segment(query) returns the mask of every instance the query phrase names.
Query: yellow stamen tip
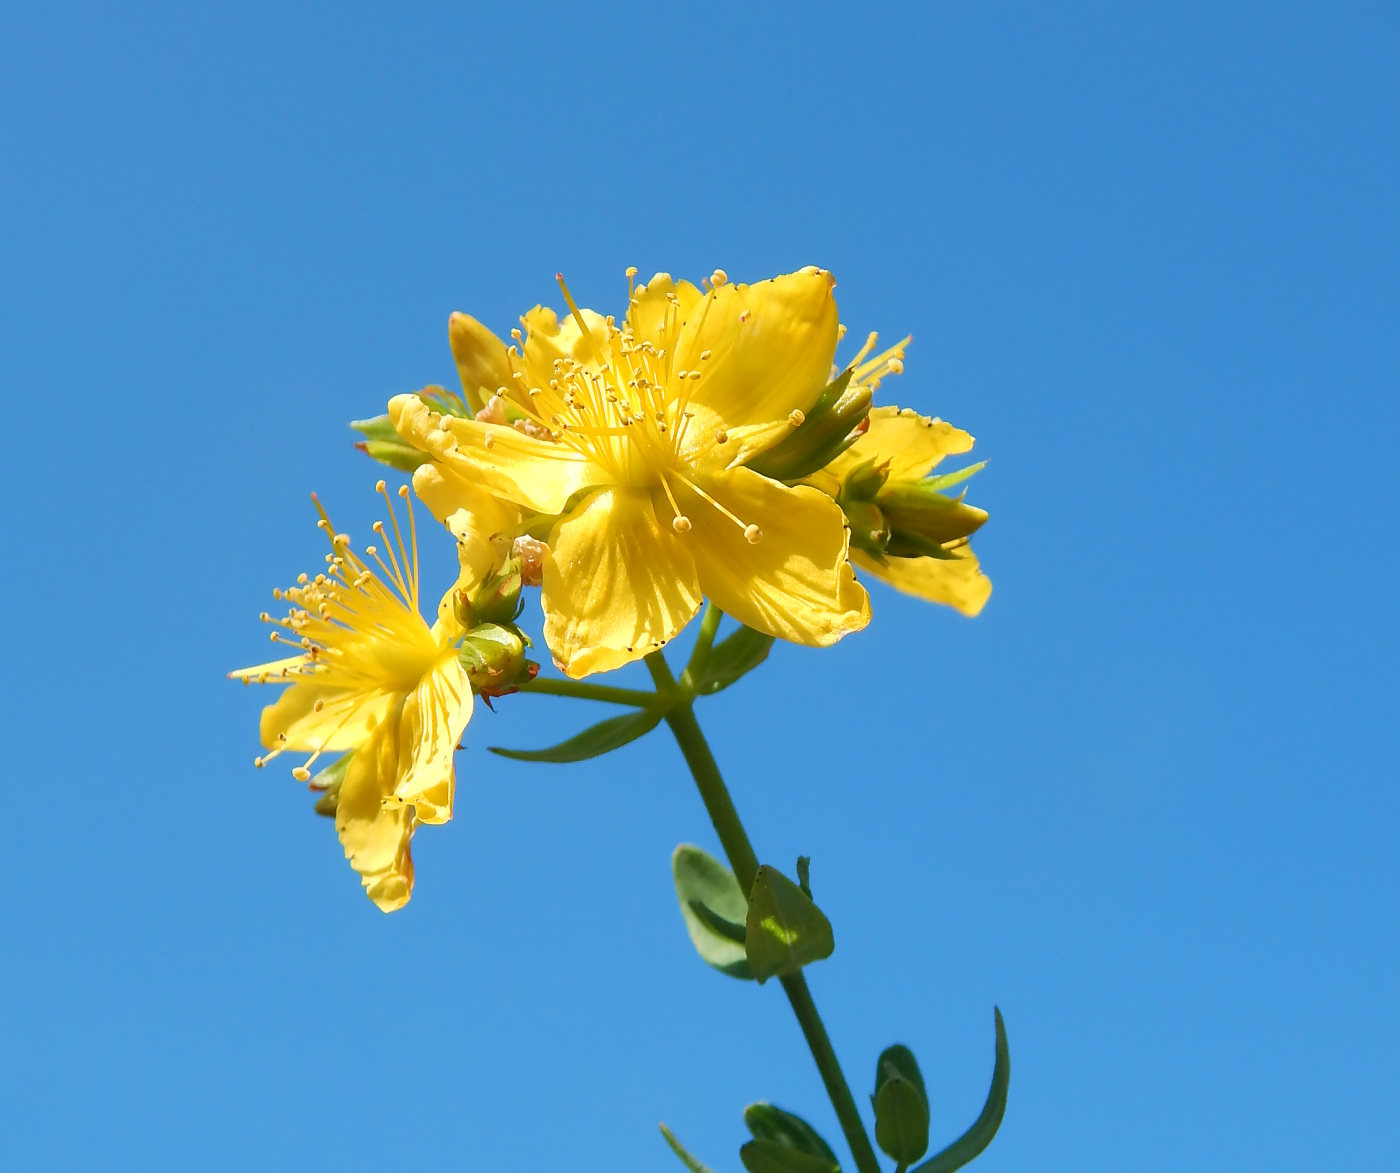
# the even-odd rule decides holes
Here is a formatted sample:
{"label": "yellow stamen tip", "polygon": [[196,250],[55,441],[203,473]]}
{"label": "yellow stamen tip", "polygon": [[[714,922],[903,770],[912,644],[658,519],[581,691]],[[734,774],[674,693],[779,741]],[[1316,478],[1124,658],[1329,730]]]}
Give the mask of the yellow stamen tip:
{"label": "yellow stamen tip", "polygon": [[722,429],[715,433],[715,442],[720,445],[725,444],[728,439],[728,432]]}
{"label": "yellow stamen tip", "polygon": [[305,782],[309,780],[311,775],[309,769],[303,766],[293,768],[292,773],[293,777],[298,781]]}
{"label": "yellow stamen tip", "polygon": [[758,544],[762,539],[762,532],[756,524],[749,524],[744,531],[744,536],[750,544]]}
{"label": "yellow stamen tip", "polygon": [[717,288],[727,283],[728,279],[727,273],[723,270],[717,268],[710,277],[711,285]]}
{"label": "yellow stamen tip", "polygon": [[689,518],[683,515],[674,518],[672,522],[672,528],[678,534],[687,534],[692,528]]}
{"label": "yellow stamen tip", "polygon": [[795,427],[801,426],[805,421],[805,414],[799,409],[794,409],[789,416],[789,422]]}

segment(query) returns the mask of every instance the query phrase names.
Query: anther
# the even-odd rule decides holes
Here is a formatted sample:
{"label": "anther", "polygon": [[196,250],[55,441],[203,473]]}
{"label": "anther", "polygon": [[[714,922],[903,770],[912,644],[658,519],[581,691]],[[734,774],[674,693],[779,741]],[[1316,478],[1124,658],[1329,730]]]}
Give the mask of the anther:
{"label": "anther", "polygon": [[313,707],[314,711],[319,713],[324,709],[324,701],[320,699],[315,701]]}
{"label": "anther", "polygon": [[493,449],[495,442],[495,436],[488,433],[483,440],[483,447],[488,450]]}
{"label": "anther", "polygon": [[756,524],[749,524],[744,531],[744,536],[750,544],[758,544],[762,538],[762,532]]}
{"label": "anther", "polygon": [[635,277],[639,271],[636,266],[628,266],[625,271],[625,275],[630,279]]}
{"label": "anther", "polygon": [[689,518],[683,515],[679,515],[674,518],[672,522],[672,528],[678,534],[687,534],[692,528]]}
{"label": "anther", "polygon": [[376,492],[383,493],[386,488],[386,483],[382,478],[376,482],[375,489]]}
{"label": "anther", "polygon": [[717,268],[711,276],[710,280],[712,285],[717,288],[724,285],[728,282],[728,277],[725,271]]}
{"label": "anther", "polygon": [[715,433],[715,443],[721,445],[727,442],[728,438],[727,430],[721,429]]}
{"label": "anther", "polygon": [[739,319],[740,323],[746,323],[750,316],[751,311],[747,310],[747,309],[740,314]]}
{"label": "anther", "polygon": [[903,362],[896,358],[891,358],[888,362],[888,367],[891,372],[897,375],[902,374],[904,367]]}
{"label": "anther", "polygon": [[311,775],[309,769],[303,766],[293,768],[292,773],[293,777],[298,781],[305,782],[309,780]]}
{"label": "anther", "polygon": [[805,414],[799,409],[793,409],[790,413],[788,418],[793,427],[800,427],[805,421]]}
{"label": "anther", "polygon": [[701,361],[707,361],[711,356],[711,350],[707,349],[702,351],[699,357]]}
{"label": "anther", "polygon": [[406,500],[409,495],[409,490],[407,486],[400,486],[398,490],[398,494],[401,498]]}

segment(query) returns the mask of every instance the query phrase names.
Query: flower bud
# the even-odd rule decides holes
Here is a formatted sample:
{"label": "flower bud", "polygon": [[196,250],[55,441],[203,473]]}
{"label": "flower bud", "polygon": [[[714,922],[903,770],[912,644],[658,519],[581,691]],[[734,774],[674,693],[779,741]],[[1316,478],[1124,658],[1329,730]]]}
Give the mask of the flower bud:
{"label": "flower bud", "polygon": [[965,504],[961,497],[953,498],[937,492],[919,481],[903,480],[887,483],[873,496],[889,524],[892,534],[911,535],[916,544],[918,539],[937,545],[967,537],[978,529],[988,518],[986,511]]}
{"label": "flower bud", "polygon": [[826,386],[811,408],[802,414],[802,420],[787,437],[748,463],[749,468],[773,479],[790,482],[806,477],[824,467],[858,438],[860,426],[868,415],[872,396],[871,388],[860,385],[849,387],[853,371],[848,369]]}
{"label": "flower bud", "polygon": [[850,545],[866,552],[877,558],[883,558],[891,536],[888,525],[879,508],[871,502],[850,501],[841,503],[850,529]]}
{"label": "flower bud", "polygon": [[846,476],[840,492],[839,499],[843,507],[852,502],[873,502],[885,486],[889,476],[889,461],[879,462],[879,456],[870,458],[858,465]]}
{"label": "flower bud", "polygon": [[476,692],[488,696],[495,696],[511,691],[533,675],[533,667],[525,657],[525,639],[515,628],[486,622],[476,627],[467,634],[459,648],[459,658]]}

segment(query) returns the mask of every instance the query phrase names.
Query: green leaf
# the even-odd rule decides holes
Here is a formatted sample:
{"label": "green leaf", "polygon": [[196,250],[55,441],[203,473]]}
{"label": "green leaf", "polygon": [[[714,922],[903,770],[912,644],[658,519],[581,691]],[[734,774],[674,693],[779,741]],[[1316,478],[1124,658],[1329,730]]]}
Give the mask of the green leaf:
{"label": "green leaf", "polygon": [[770,1140],[757,1139],[748,1142],[740,1148],[740,1158],[748,1173],[839,1173],[839,1167],[818,1156],[796,1150]]}
{"label": "green leaf", "polygon": [[823,1159],[829,1168],[837,1166],[837,1160],[831,1148],[814,1128],[802,1118],[765,1102],[757,1102],[748,1106],[744,1112],[744,1119],[754,1139],[778,1143],[786,1147]]}
{"label": "green leaf", "polygon": [[702,1163],[680,1144],[678,1140],[663,1122],[659,1127],[664,1138],[672,1150],[691,1173],[714,1173]]}
{"label": "green leaf", "polygon": [[999,1009],[995,1009],[996,1047],[996,1060],[989,1093],[983,1109],[977,1120],[960,1138],[915,1169],[912,1173],[951,1173],[967,1164],[984,1151],[995,1135],[1005,1113],[1010,1075],[1009,1049],[1002,1017]]}
{"label": "green leaf", "polygon": [[877,1063],[876,1089],[872,1099],[876,1116],[876,1140],[882,1150],[902,1166],[917,1160],[927,1151],[930,1114],[924,1082],[915,1057],[906,1046],[896,1045],[884,1050]]}
{"label": "green leaf", "polygon": [[[744,944],[747,901],[732,872],[719,861],[697,846],[682,843],[674,850],[672,863],[673,877],[682,915],[693,944],[704,962],[730,976],[745,980],[752,980]],[[733,938],[729,929],[738,930],[738,940]]]}
{"label": "green leaf", "polygon": [[831,923],[800,887],[769,865],[759,867],[750,895],[746,924],[746,955],[754,976],[761,984],[771,977],[795,974],[808,964],[829,957],[835,948]]}
{"label": "green leaf", "polygon": [[696,684],[696,692],[701,695],[711,695],[728,687],[764,661],[767,657],[775,638],[744,626],[737,630],[713,647],[704,663],[700,677]]}
{"label": "green leaf", "polygon": [[490,752],[514,760],[539,762],[568,763],[586,760],[618,749],[648,733],[661,721],[662,714],[654,710],[641,710],[600,722],[556,746],[539,750],[515,750],[490,746]]}

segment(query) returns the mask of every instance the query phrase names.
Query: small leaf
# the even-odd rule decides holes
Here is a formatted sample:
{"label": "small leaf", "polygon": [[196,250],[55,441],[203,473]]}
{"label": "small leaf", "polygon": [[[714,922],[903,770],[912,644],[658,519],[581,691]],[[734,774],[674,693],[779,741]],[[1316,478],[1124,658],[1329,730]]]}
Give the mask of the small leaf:
{"label": "small leaf", "polygon": [[490,747],[491,752],[513,760],[560,763],[568,763],[586,760],[618,749],[648,733],[661,721],[662,714],[653,710],[641,710],[600,722],[556,746],[539,750],[515,750],[498,747]]}
{"label": "small leaf", "polygon": [[805,895],[811,900],[812,896],[810,884],[810,857],[804,856],[799,856],[796,864],[799,886]]}
{"label": "small leaf", "polygon": [[757,1102],[745,1108],[744,1119],[754,1139],[774,1142],[821,1159],[830,1167],[837,1166],[837,1160],[830,1147],[815,1129],[801,1117],[764,1102]]}
{"label": "small leaf", "polygon": [[821,1157],[793,1149],[774,1141],[757,1139],[748,1142],[741,1147],[739,1156],[748,1173],[839,1173],[839,1167]]}
{"label": "small leaf", "polygon": [[831,923],[805,893],[775,868],[764,864],[758,870],[750,896],[746,924],[746,955],[755,978],[761,983],[773,976],[784,976],[797,973],[806,965],[830,956],[835,947]]}
{"label": "small leaf", "polygon": [[912,1173],[950,1173],[963,1167],[984,1151],[995,1135],[1003,1118],[1006,1107],[1010,1073],[1009,1049],[1002,1017],[999,1009],[995,1009],[996,1047],[996,1060],[989,1093],[983,1109],[977,1120],[960,1138],[915,1169]]}
{"label": "small leaf", "polygon": [[876,1116],[875,1138],[882,1150],[901,1166],[909,1165],[927,1152],[930,1115],[924,1082],[913,1054],[907,1047],[896,1045],[884,1050],[877,1063],[876,1091],[872,1099]]}
{"label": "small leaf", "polygon": [[775,638],[745,626],[741,627],[712,648],[704,664],[700,678],[696,684],[696,692],[701,695],[711,695],[728,687],[764,661],[767,657]]}
{"label": "small leaf", "polygon": [[702,1163],[680,1144],[678,1140],[663,1122],[659,1127],[664,1138],[672,1150],[691,1173],[714,1173]]}
{"label": "small leaf", "polygon": [[[700,848],[689,844],[681,844],[675,850],[672,861],[673,877],[683,917],[692,942],[703,960],[720,971],[738,979],[751,980],[752,974],[746,958],[744,924],[747,913],[747,901],[732,872],[719,861]],[[731,934],[731,929],[737,932],[737,941]]]}

